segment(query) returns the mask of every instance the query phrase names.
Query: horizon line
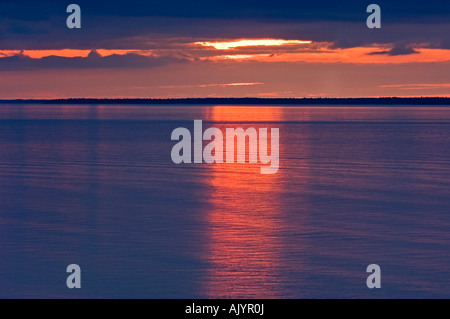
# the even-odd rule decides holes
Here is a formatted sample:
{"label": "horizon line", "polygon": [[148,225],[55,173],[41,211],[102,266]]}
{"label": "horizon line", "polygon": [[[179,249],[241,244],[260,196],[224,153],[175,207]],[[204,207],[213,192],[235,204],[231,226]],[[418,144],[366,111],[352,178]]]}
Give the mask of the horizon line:
{"label": "horizon line", "polygon": [[96,103],[111,104],[140,104],[144,105],[171,104],[192,105],[196,104],[205,105],[213,104],[218,105],[271,105],[275,104],[284,105],[301,105],[312,104],[317,105],[334,104],[339,105],[348,104],[353,105],[357,104],[370,105],[450,105],[450,97],[425,97],[315,97],[291,98],[287,97],[283,98],[253,97],[208,97],[194,98],[190,97],[182,98],[70,98],[48,99],[0,99],[0,104],[5,104],[9,103],[18,104],[57,104],[61,103],[74,104],[92,104]]}

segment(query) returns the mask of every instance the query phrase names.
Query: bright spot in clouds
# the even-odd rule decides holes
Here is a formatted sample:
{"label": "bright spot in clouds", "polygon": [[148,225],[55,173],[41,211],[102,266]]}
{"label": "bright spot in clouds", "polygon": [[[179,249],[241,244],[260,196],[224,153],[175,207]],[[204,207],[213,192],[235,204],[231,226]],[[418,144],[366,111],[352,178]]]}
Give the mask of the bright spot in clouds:
{"label": "bright spot in clouds", "polygon": [[288,40],[274,39],[255,39],[253,40],[242,40],[223,42],[195,42],[195,44],[205,46],[211,46],[218,50],[226,50],[239,47],[264,46],[277,46],[297,44],[311,44],[312,41]]}

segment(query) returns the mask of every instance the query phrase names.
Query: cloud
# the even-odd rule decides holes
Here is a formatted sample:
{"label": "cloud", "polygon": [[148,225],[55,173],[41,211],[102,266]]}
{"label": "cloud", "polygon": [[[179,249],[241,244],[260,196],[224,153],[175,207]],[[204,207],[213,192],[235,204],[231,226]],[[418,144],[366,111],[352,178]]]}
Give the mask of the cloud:
{"label": "cloud", "polygon": [[394,48],[390,50],[389,55],[393,56],[404,55],[416,54],[419,53],[419,52],[409,47],[394,47]]}
{"label": "cloud", "polygon": [[[349,0],[327,0],[305,1],[291,0],[271,1],[249,0],[244,1],[238,0],[218,0],[214,1],[206,0],[184,1],[186,0],[154,1],[130,0],[125,1],[105,0],[77,0],[77,4],[81,5],[82,13],[86,15],[103,17],[108,16],[145,17],[168,17],[238,19],[284,20],[321,21],[358,21],[366,15],[365,8],[374,1],[368,0],[359,1]],[[450,19],[450,5],[448,1],[436,0],[429,0],[425,2],[421,0],[410,0],[406,3],[392,0],[376,0],[381,7],[386,21],[396,21],[410,19],[423,22],[436,21],[444,21]],[[50,0],[35,1],[31,0],[21,0],[17,1],[0,1],[0,11],[5,17],[32,20],[46,19],[50,17],[59,15],[62,11],[64,15],[67,4],[60,1]]]}
{"label": "cloud", "polygon": [[26,70],[39,69],[70,69],[74,68],[81,69],[96,69],[105,68],[109,69],[120,68],[148,68],[157,67],[169,64],[178,63],[185,63],[189,60],[168,56],[157,57],[153,56],[146,56],[133,53],[122,55],[115,54],[103,57],[93,49],[87,57],[70,57],[50,56],[37,59],[31,58],[21,53],[11,56],[0,58],[0,71]]}
{"label": "cloud", "polygon": [[161,1],[141,1],[137,0],[119,1],[94,1],[78,0],[82,10],[82,29],[70,30],[66,27],[66,4],[59,1],[0,1],[0,48],[4,50],[33,49],[137,49],[141,50],[194,42],[228,41],[242,38],[251,39],[271,38],[278,39],[304,40],[333,43],[335,48],[347,48],[375,44],[411,43],[426,42],[435,47],[450,48],[450,1],[431,0],[427,1],[411,0],[406,4],[395,1],[377,0],[382,9],[382,30],[369,30],[366,26],[365,21],[367,17],[366,6],[374,1],[334,0],[301,1],[289,0],[275,2],[251,0],[244,1],[232,0],[199,0],[191,2],[183,0]]}
{"label": "cloud", "polygon": [[377,51],[368,53],[368,55],[383,55],[396,56],[407,55],[416,54],[420,53],[420,52],[409,46],[401,45],[397,45],[390,49],[391,50]]}

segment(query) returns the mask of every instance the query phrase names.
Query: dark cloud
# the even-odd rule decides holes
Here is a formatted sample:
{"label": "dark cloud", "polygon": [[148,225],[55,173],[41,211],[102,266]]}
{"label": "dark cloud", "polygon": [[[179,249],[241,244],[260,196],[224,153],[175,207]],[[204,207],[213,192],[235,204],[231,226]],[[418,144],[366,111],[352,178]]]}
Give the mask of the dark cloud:
{"label": "dark cloud", "polygon": [[[334,43],[333,48],[348,48],[358,46],[377,44],[385,44],[394,45],[398,43],[419,44],[427,43],[430,47],[441,48],[450,48],[450,1],[431,0],[426,2],[417,0],[405,2],[386,0],[369,1],[339,0],[294,1],[218,0],[183,1],[179,0],[157,1],[92,1],[80,0],[72,1],[81,5],[82,15],[82,29],[70,30],[65,25],[67,16],[66,9],[67,3],[47,0],[41,1],[0,1],[0,49],[6,50],[33,49],[61,49],[65,48],[82,49],[134,49],[171,48],[175,45],[182,45],[189,42],[237,38],[275,38],[308,40]],[[382,29],[373,30],[366,28],[366,6],[374,1],[382,7]],[[402,50],[390,54],[406,54],[409,52]]]}
{"label": "dark cloud", "polygon": [[[318,0],[312,1],[290,0],[271,1],[255,0],[197,0],[193,1],[179,0],[153,1],[135,0],[119,1],[95,0],[78,0],[74,2],[81,6],[84,14],[99,16],[157,17],[208,18],[241,19],[284,20],[321,21],[357,21],[365,16],[365,8],[370,4],[375,2],[381,6],[387,20],[396,21],[403,20],[427,22],[439,21],[447,21],[450,16],[450,1],[434,0],[425,1],[419,0],[400,1],[384,0],[364,0],[360,1],[348,0]],[[33,20],[46,19],[52,16],[56,16],[63,12],[69,3],[56,0],[20,0],[0,1],[0,10],[3,16],[18,19]]]}
{"label": "dark cloud", "polygon": [[381,51],[377,51],[369,53],[368,55],[386,55],[393,56],[408,55],[420,53],[413,48],[402,45],[398,45],[389,50]]}
{"label": "dark cloud", "polygon": [[403,47],[399,46],[401,47],[394,47],[394,48],[390,50],[389,55],[391,56],[406,55],[415,54],[419,53],[419,52],[409,47]]}
{"label": "dark cloud", "polygon": [[167,65],[168,64],[189,62],[189,60],[176,57],[167,56],[163,57],[145,56],[131,53],[123,55],[112,55],[103,57],[95,51],[91,51],[87,57],[68,57],[50,56],[37,59],[26,56],[21,53],[10,57],[0,57],[0,71],[26,70],[41,69],[99,69],[103,68],[107,69],[116,68],[149,68]]}
{"label": "dark cloud", "polygon": [[426,43],[435,48],[450,48],[450,41],[448,37],[450,33],[450,22],[443,24],[417,24],[383,23],[382,29],[372,30],[367,28],[364,20],[360,22],[348,22],[326,21],[318,23],[310,22],[298,22],[270,23],[251,20],[230,22],[225,20],[203,19],[154,18],[148,19],[140,17],[136,18],[119,17],[114,19],[96,19],[87,17],[83,19],[82,29],[76,30],[70,30],[65,27],[65,22],[58,23],[51,21],[36,23],[36,30],[28,34],[6,33],[0,39],[0,49],[7,50],[32,49],[61,49],[65,48],[82,49],[102,48],[107,49],[172,49],[175,45],[180,48],[184,45],[198,41],[211,41],[242,38],[272,38],[310,40],[317,42],[329,42],[334,43],[334,48],[347,48],[375,44],[391,44],[400,43],[417,44]]}

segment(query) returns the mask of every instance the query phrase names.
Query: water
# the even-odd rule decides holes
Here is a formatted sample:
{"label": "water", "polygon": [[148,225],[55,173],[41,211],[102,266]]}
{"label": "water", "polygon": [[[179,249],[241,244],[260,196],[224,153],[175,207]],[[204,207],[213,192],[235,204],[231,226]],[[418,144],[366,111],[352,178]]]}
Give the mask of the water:
{"label": "water", "polygon": [[[450,298],[450,108],[416,107],[219,107],[63,105],[1,105],[0,110],[0,297],[61,298],[360,298]],[[174,165],[171,160],[171,131],[178,127],[193,128],[193,119],[202,119],[205,127],[278,127],[280,131],[280,171],[273,175],[260,175],[258,164]],[[82,289],[70,290],[66,287],[66,267],[74,262],[82,268]],[[382,267],[382,289],[370,290],[366,287],[367,266],[374,263]]]}

